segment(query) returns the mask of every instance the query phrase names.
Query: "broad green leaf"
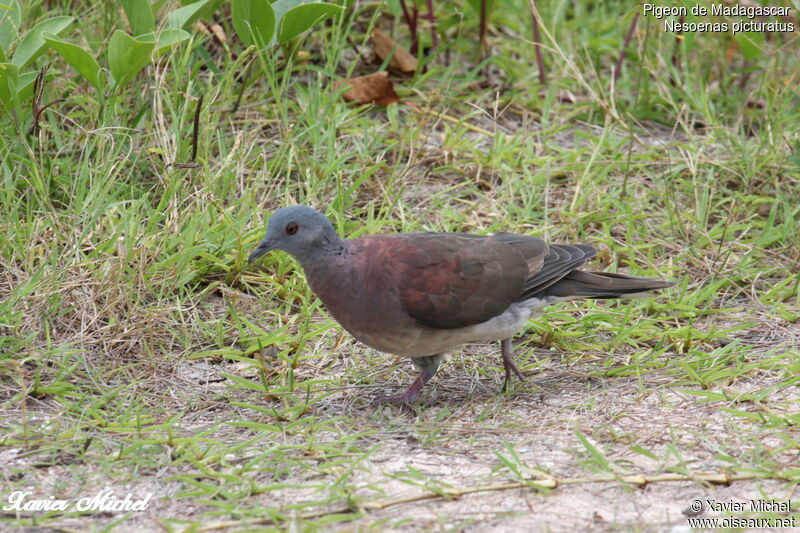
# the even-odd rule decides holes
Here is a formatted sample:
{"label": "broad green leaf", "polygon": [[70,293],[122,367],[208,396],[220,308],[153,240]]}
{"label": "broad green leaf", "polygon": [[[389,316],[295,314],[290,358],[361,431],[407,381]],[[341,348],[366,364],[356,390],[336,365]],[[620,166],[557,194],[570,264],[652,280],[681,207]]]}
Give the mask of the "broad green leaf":
{"label": "broad green leaf", "polygon": [[21,10],[17,0],[0,2],[0,48],[3,52],[2,56],[5,56],[5,52],[9,50],[11,43],[16,40],[19,34],[19,28],[21,24]]}
{"label": "broad green leaf", "polygon": [[[16,88],[18,100],[23,101],[29,100],[32,96],[34,83],[39,74],[39,71],[34,70],[21,73],[19,75]],[[52,80],[53,76],[52,74],[48,74],[45,80]]]}
{"label": "broad green leaf", "polygon": [[741,50],[742,54],[747,61],[754,61],[762,55],[762,48],[764,44],[764,34],[761,32],[747,32],[743,33],[740,33],[735,36]]}
{"label": "broad green leaf", "polygon": [[295,37],[304,32],[325,18],[331,17],[343,11],[342,7],[337,5],[319,2],[303,4],[290,9],[285,13],[280,22],[277,37],[278,43],[283,43]]}
{"label": "broad green leaf", "polygon": [[[206,3],[204,7],[200,9],[198,16],[200,18],[210,19],[214,13],[223,1],[224,0],[213,0]],[[181,5],[186,6],[202,1],[203,0],[180,0]]]}
{"label": "broad green leaf", "polygon": [[108,62],[114,86],[118,87],[128,82],[143,68],[150,62],[155,43],[138,40],[120,30],[116,30],[109,41],[108,52]]}
{"label": "broad green leaf", "polygon": [[200,1],[184,6],[173,11],[167,16],[166,27],[172,29],[185,29],[203,15],[203,10],[210,5],[217,3],[218,0],[200,0]]}
{"label": "broad green leaf", "polygon": [[154,17],[151,5],[149,0],[120,0],[126,15],[133,34],[137,36],[155,31]]}
{"label": "broad green leaf", "polygon": [[272,6],[268,0],[233,0],[232,7],[232,14],[234,29],[241,40],[247,47],[254,44],[259,48],[263,48],[271,42],[273,36],[276,21]]}
{"label": "broad green leaf", "polygon": [[19,72],[19,67],[12,63],[2,63],[0,66],[0,104],[4,108],[0,111],[5,111],[14,105],[14,95],[16,95]]}
{"label": "broad green leaf", "polygon": [[154,42],[156,45],[156,52],[159,53],[190,38],[191,36],[188,32],[178,29],[165,29],[158,33],[150,33],[138,36],[137,39],[143,42]]}
{"label": "broad green leaf", "polygon": [[[468,2],[476,12],[476,13],[480,14],[481,10],[481,0],[468,0]],[[494,0],[486,0],[486,11],[487,17],[492,11],[494,3]]]}
{"label": "broad green leaf", "polygon": [[22,68],[26,67],[42,53],[46,50],[47,44],[41,34],[46,33],[57,35],[74,21],[74,17],[64,16],[51,18],[38,23],[20,42],[15,51],[12,62]]}
{"label": "broad green leaf", "polygon": [[272,8],[275,16],[275,21],[278,25],[285,14],[289,10],[300,5],[302,5],[305,0],[277,0],[272,4]]}
{"label": "broad green leaf", "polygon": [[100,73],[100,66],[94,57],[88,52],[79,46],[62,40],[50,34],[44,33],[43,37],[56,52],[98,90],[101,90]]}

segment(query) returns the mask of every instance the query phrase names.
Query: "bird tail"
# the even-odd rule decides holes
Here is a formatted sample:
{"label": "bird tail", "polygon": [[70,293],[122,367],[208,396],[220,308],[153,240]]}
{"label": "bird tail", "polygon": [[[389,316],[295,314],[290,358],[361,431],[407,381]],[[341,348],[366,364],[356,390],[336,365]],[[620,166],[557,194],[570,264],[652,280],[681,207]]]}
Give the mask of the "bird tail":
{"label": "bird tail", "polygon": [[537,297],[543,296],[561,299],[601,299],[646,297],[654,295],[653,291],[674,286],[675,282],[650,278],[637,277],[614,273],[573,270],[558,281],[545,289]]}

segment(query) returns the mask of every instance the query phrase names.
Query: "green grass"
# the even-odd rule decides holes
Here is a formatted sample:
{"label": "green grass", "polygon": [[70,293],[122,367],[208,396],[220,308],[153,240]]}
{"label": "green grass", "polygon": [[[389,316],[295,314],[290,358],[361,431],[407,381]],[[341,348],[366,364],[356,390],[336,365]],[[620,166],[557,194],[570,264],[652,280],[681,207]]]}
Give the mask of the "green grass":
{"label": "green grass", "polygon": [[[141,513],[0,513],[3,527],[200,530],[215,525],[305,530],[455,529],[497,521],[509,529],[558,529],[560,522],[529,510],[579,501],[594,502],[595,492],[577,492],[600,476],[622,503],[649,497],[672,505],[658,516],[620,511],[614,527],[647,531],[686,522],[680,512],[690,500],[667,490],[657,476],[723,472],[749,496],[787,500],[800,475],[796,466],[800,361],[800,110],[794,77],[800,64],[795,35],[769,36],[758,55],[745,61],[741,44],[724,35],[688,35],[680,44],[654,21],[641,20],[614,87],[610,75],[635,9],[621,2],[539,3],[549,82],[539,85],[527,2],[515,0],[493,12],[487,60],[476,60],[477,18],[468,6],[447,2],[435,6],[443,41],[413,78],[393,77],[403,103],[385,108],[349,106],[331,86],[339,78],[370,73],[368,30],[375,23],[407,45],[408,35],[392,6],[354,5],[344,18],[313,31],[298,44],[303,54],[288,58],[280,49],[244,53],[223,8],[217,16],[230,37],[227,50],[200,33],[140,73],[123,91],[103,101],[56,56],[41,57],[36,65],[51,64],[42,102],[65,99],[41,115],[39,133],[32,136],[29,106],[3,115],[0,130],[0,459],[3,464],[3,504],[14,489],[75,501],[110,486],[117,494],[154,495],[150,509]],[[274,252],[252,267],[245,262],[272,210],[295,202],[324,210],[345,237],[404,231],[524,232],[558,242],[589,242],[601,251],[593,268],[673,279],[678,285],[657,299],[560,305],[529,324],[514,352],[529,380],[500,393],[502,370],[496,345],[470,345],[452,353],[413,414],[371,400],[411,379],[411,365],[358,344],[327,316],[290,256]],[[111,8],[98,12],[63,2],[29,2],[23,27],[62,13],[79,17],[82,38],[99,48],[122,22]],[[719,481],[682,482],[686,491],[723,500]],[[195,169],[173,166],[191,162],[194,112],[203,95]],[[570,517],[571,529],[583,529],[592,512],[579,506]],[[630,492],[635,474],[655,479],[646,492]]]}

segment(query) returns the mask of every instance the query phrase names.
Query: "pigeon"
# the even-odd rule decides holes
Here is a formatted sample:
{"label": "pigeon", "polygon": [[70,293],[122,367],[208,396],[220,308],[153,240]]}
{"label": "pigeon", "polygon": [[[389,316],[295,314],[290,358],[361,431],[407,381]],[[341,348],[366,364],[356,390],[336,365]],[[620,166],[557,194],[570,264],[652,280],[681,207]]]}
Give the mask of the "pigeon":
{"label": "pigeon", "polygon": [[512,358],[511,340],[530,318],[539,314],[545,306],[576,299],[604,299],[655,295],[651,291],[672,287],[674,282],[613,273],[578,270],[597,253],[591,245],[549,244],[537,237],[508,233],[485,235],[434,232],[375,235],[352,239],[341,239],[325,215],[310,207],[299,205],[277,209],[269,220],[265,236],[248,257],[250,263],[273,249],[290,253],[302,266],[308,284],[335,320],[357,340],[377,350],[410,358],[420,373],[404,393],[382,399],[410,405],[423,387],[435,374],[446,352],[464,343],[499,340],[505,373],[503,391],[507,389],[513,374],[525,380]]}

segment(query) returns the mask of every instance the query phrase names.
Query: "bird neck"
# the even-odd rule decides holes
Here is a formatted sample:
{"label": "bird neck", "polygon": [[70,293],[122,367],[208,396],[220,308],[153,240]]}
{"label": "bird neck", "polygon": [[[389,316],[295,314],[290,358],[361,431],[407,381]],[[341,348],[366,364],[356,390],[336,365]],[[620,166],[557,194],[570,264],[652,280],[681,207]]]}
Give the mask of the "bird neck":
{"label": "bird neck", "polygon": [[320,266],[332,264],[336,262],[336,258],[345,256],[348,252],[348,248],[346,242],[335,234],[323,236],[319,245],[308,249],[296,257],[305,271]]}
{"label": "bird neck", "polygon": [[298,259],[302,267],[309,285],[314,293],[321,299],[328,309],[336,316],[340,306],[347,303],[337,296],[341,290],[345,294],[350,292],[353,284],[359,285],[358,272],[354,272],[353,253],[347,241],[341,240],[337,243],[333,243],[327,247],[317,249],[314,254]]}

